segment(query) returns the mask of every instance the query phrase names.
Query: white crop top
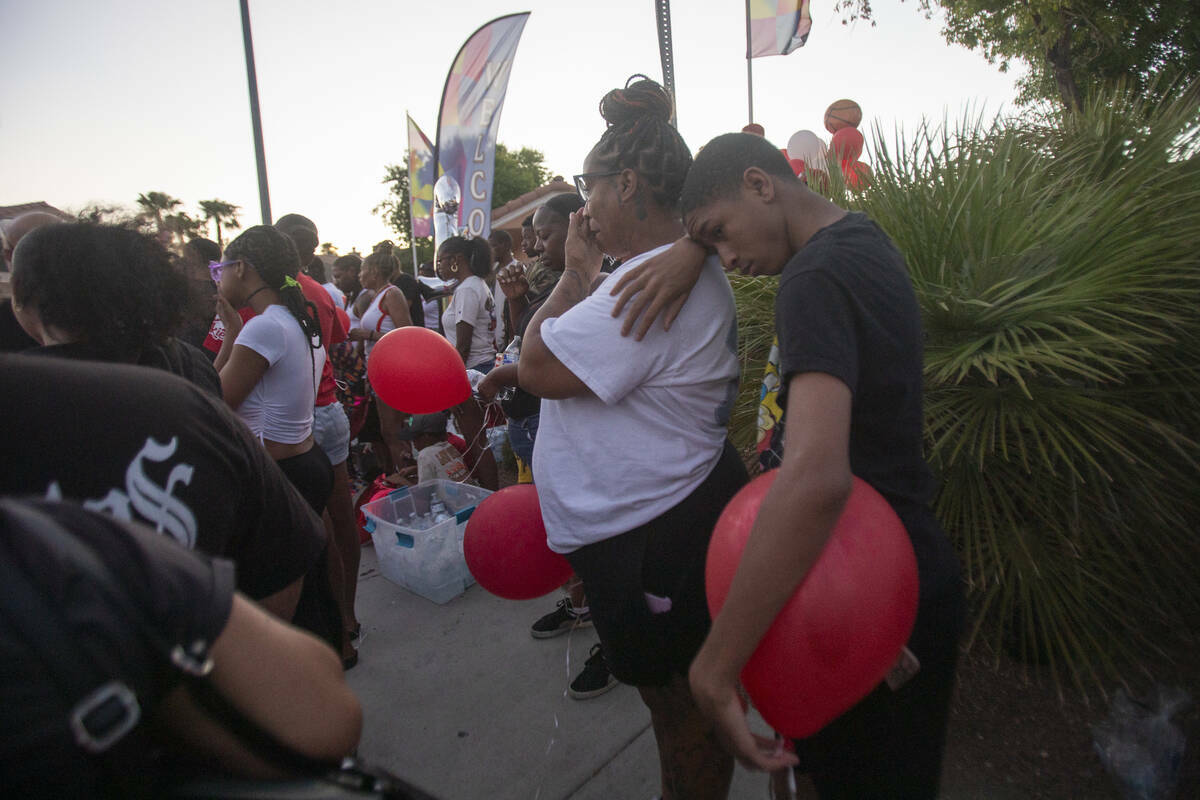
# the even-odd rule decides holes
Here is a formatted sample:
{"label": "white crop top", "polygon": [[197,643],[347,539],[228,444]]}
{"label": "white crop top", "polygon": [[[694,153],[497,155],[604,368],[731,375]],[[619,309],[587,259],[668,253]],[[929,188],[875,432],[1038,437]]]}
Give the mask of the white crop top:
{"label": "white crop top", "polygon": [[269,367],[237,410],[238,414],[257,437],[285,444],[295,444],[304,441],[312,432],[315,397],[326,356],[324,348],[313,350],[298,322],[283,305],[269,305],[263,313],[247,321],[235,341],[235,345],[249,348],[267,360]]}

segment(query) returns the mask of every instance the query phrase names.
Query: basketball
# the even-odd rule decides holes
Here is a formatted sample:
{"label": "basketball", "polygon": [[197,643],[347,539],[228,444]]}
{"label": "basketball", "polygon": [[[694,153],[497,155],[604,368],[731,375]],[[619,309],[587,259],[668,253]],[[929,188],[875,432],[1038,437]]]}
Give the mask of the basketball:
{"label": "basketball", "polygon": [[855,101],[848,99],[842,99],[836,101],[827,108],[824,117],[824,127],[832,134],[842,128],[849,127],[856,128],[862,122],[862,111],[860,107]]}

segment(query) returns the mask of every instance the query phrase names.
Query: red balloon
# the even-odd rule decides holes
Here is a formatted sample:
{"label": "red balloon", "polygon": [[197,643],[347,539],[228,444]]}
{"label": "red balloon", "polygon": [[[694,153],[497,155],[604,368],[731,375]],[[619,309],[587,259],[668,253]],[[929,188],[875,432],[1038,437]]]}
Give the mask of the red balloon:
{"label": "red balloon", "polygon": [[803,159],[789,159],[789,163],[794,173],[798,177],[805,175],[805,163]]}
{"label": "red balloon", "polygon": [[862,153],[864,144],[864,138],[861,132],[852,127],[844,127],[837,130],[831,138],[831,145],[842,165],[848,165],[856,161]]}
{"label": "red balloon", "polygon": [[368,360],[368,380],[382,401],[396,410],[414,414],[440,412],[458,404],[471,397],[471,388],[466,376],[466,368],[457,350],[442,336],[424,327],[406,326],[386,333],[375,345]]}
{"label": "red balloon", "polygon": [[464,554],[468,568],[479,584],[493,594],[507,599],[522,600],[544,596],[563,584],[572,575],[572,569],[565,557],[549,549],[536,489],[531,483],[510,486],[492,494],[479,504],[468,521],[464,538]]}
{"label": "red balloon", "polygon": [[[855,477],[852,493],[820,556],[774,622],[741,673],[742,682],[762,717],[779,733],[796,739],[814,734],[874,690],[894,663],[911,632],[916,617],[918,594],[917,564],[906,529],[885,499],[863,481]],[[709,609],[715,618],[723,605],[761,502],[779,472],[774,469],[756,478],[733,498],[718,520],[709,548],[706,565],[706,581]]]}
{"label": "red balloon", "polygon": [[351,328],[349,314],[344,309],[335,307],[336,314],[341,323],[344,330],[348,332]]}
{"label": "red balloon", "polygon": [[866,188],[870,183],[873,177],[873,174],[868,164],[860,161],[856,161],[852,164],[843,164],[843,175],[847,186],[853,190],[861,190]]}

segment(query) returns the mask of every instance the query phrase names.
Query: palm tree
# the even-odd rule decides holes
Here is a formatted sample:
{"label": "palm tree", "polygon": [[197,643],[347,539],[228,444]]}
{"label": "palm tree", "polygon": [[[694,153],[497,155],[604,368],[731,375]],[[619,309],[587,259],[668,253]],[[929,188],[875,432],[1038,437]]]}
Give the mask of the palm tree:
{"label": "palm tree", "polygon": [[200,236],[203,232],[203,221],[192,217],[185,212],[179,212],[163,217],[162,230],[169,232],[180,248],[190,239]]}
{"label": "palm tree", "polygon": [[163,231],[164,216],[182,205],[182,201],[163,192],[151,191],[137,196],[137,205],[142,209],[143,217],[153,221],[156,231]]}
{"label": "palm tree", "polygon": [[240,228],[240,223],[238,218],[240,206],[219,199],[201,200],[199,206],[206,222],[211,220],[215,228],[217,242],[223,249],[222,224],[228,229],[236,230]]}

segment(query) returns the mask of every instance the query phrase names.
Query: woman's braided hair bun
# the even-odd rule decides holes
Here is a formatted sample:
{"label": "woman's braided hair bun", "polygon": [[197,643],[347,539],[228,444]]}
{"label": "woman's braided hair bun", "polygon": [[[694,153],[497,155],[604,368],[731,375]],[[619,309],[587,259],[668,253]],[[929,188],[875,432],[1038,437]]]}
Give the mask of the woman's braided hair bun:
{"label": "woman's braided hair bun", "polygon": [[634,169],[651,195],[647,198],[662,208],[677,208],[684,180],[692,162],[691,152],[671,122],[673,103],[671,96],[664,87],[640,73],[631,77],[624,88],[611,90],[600,101],[599,110],[608,127],[590,154],[596,163],[613,170]]}
{"label": "woman's braided hair bun", "polygon": [[639,74],[631,77],[624,88],[612,90],[602,97],[599,104],[599,111],[609,128],[630,129],[644,120],[665,123],[669,123],[672,112],[672,100],[664,87],[645,76]]}

